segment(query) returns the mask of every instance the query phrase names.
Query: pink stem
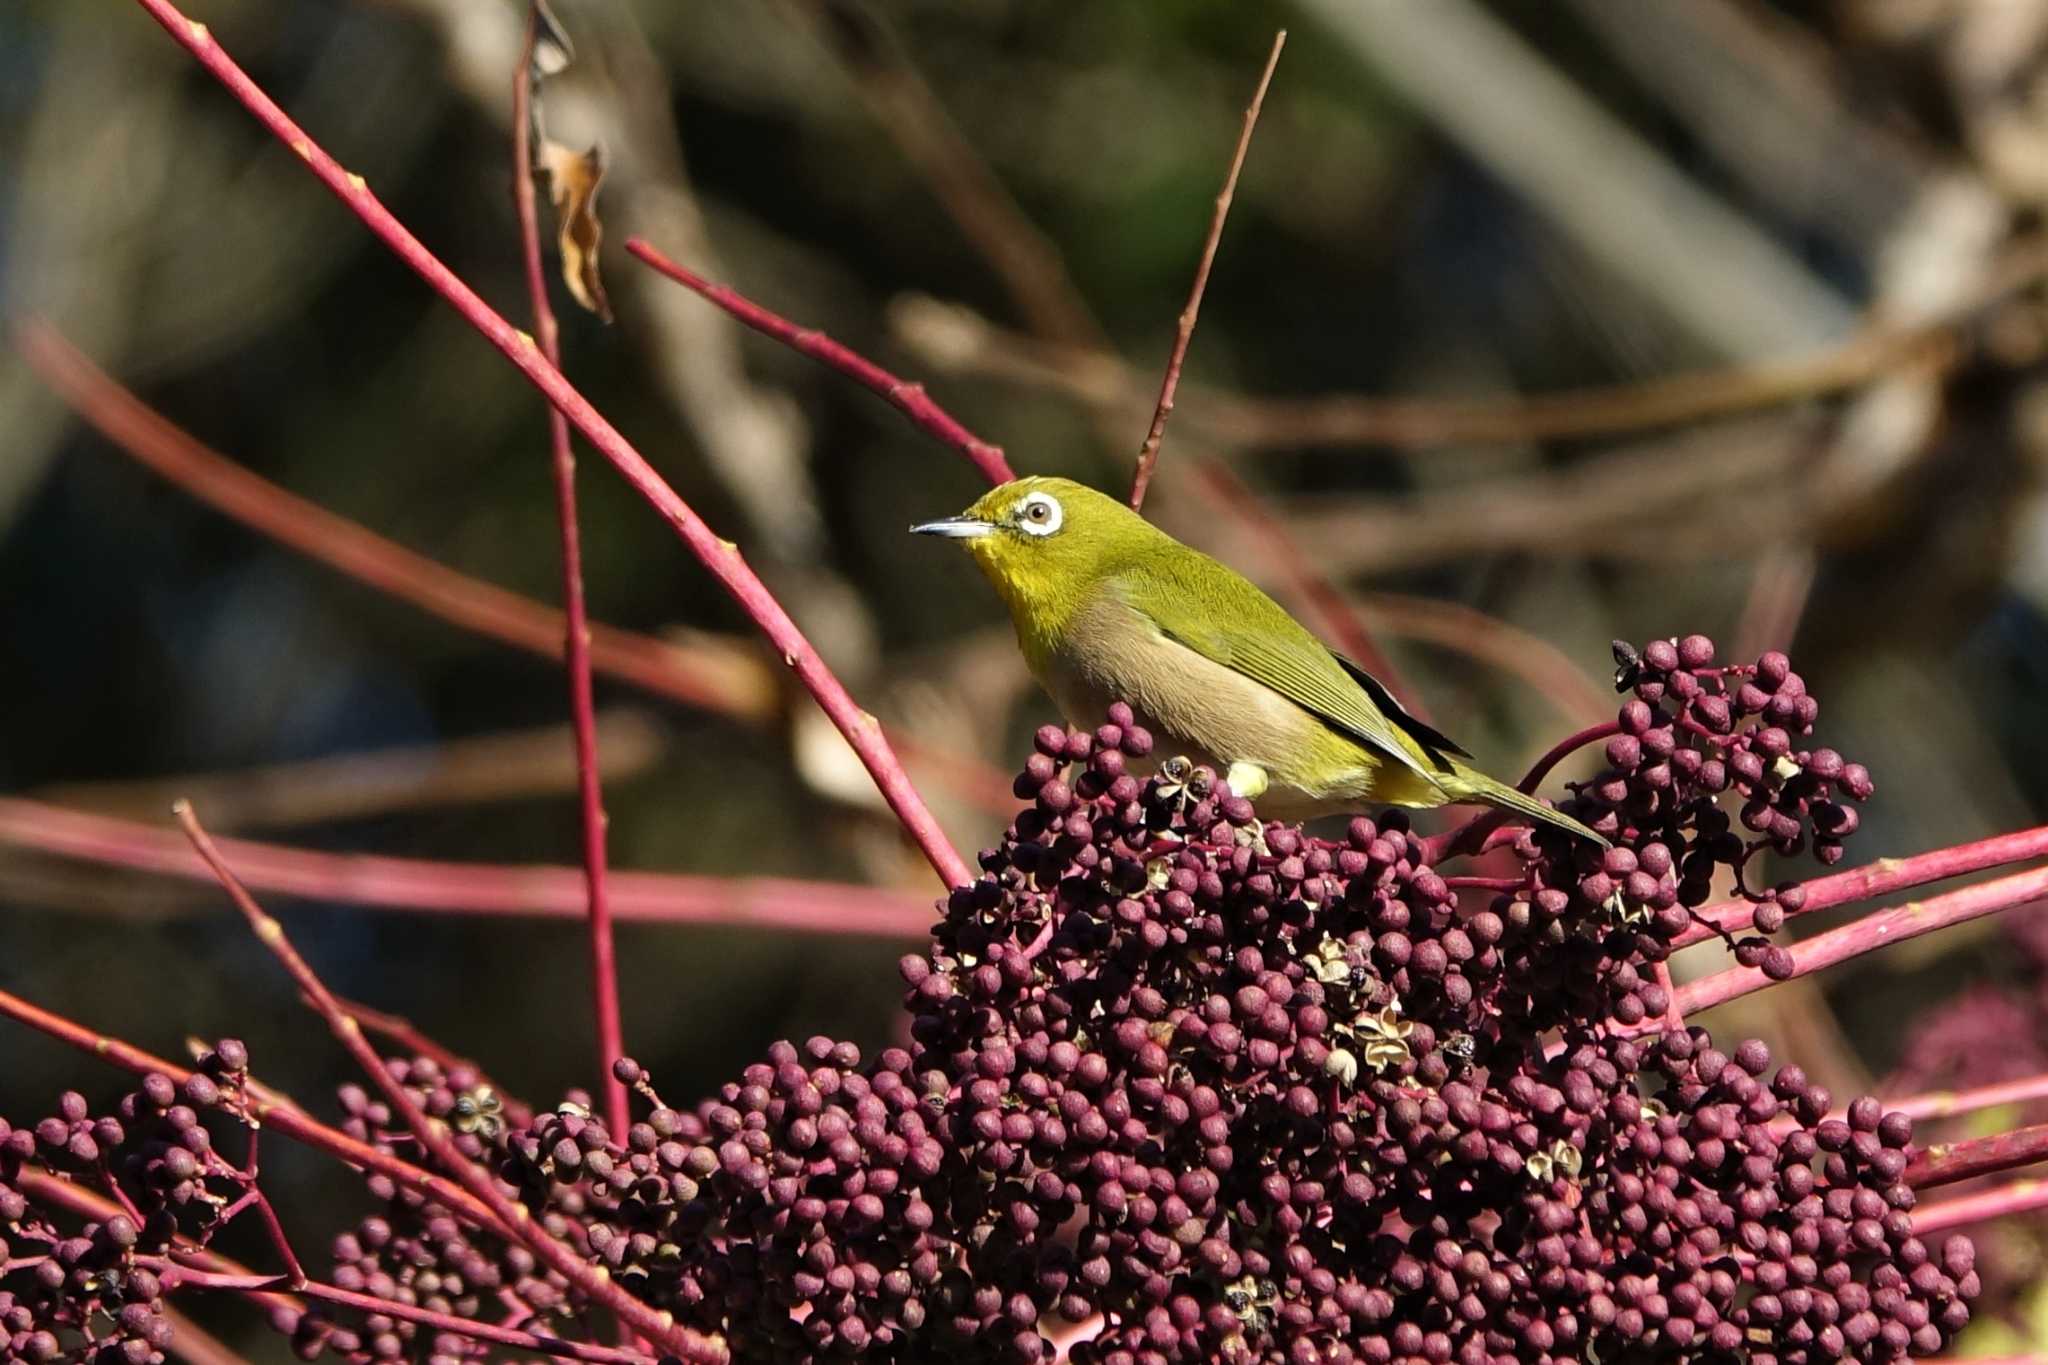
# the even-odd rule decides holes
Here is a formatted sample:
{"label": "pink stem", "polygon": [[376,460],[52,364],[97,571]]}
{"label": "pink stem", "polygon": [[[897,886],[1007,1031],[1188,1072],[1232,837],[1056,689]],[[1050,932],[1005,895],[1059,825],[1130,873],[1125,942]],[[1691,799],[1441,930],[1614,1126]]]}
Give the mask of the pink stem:
{"label": "pink stem", "polygon": [[235,1352],[176,1308],[166,1305],[164,1314],[172,1329],[171,1354],[188,1365],[252,1365],[249,1361]]}
{"label": "pink stem", "polygon": [[353,176],[317,145],[232,61],[204,25],[187,19],[170,0],[136,0],[267,129],[306,161],[310,169],[379,239],[445,299],[549,399],[645,500],[664,516],[695,555],[762,630],[861,759],[893,812],[947,886],[966,885],[974,877],[910,782],[874,717],[860,709],[774,596],[746,564],[737,546],[718,537],[637,451],[539,351],[532,338],[510,325],[447,267],[380,203],[359,177]]}
{"label": "pink stem", "polygon": [[[514,1233],[485,1206],[452,1181],[397,1158],[386,1151],[317,1122],[289,1104],[262,1103],[250,1106],[250,1117],[288,1137],[354,1165],[389,1176],[402,1187],[424,1190],[468,1222],[512,1241]],[[0,1016],[11,1018],[81,1051],[140,1076],[159,1072],[181,1085],[192,1074],[190,1070],[114,1037],[100,1034],[12,994],[0,990]]]}
{"label": "pink stem", "polygon": [[[591,639],[585,599],[575,481],[576,465],[568,425],[560,409],[549,405],[547,415],[560,534],[568,674],[586,881],[595,1028],[607,1120],[613,1132],[624,1133],[629,1123],[626,1088],[611,1074],[624,1050],[612,919],[607,895],[606,822],[599,771],[591,662]],[[538,345],[550,366],[561,368],[558,324],[550,303],[539,243],[531,142],[531,89],[539,20],[536,0],[528,6],[525,35],[513,84],[513,192],[525,277]]]}
{"label": "pink stem", "polygon": [[1961,1091],[1929,1092],[1885,1103],[1885,1110],[1902,1112],[1915,1119],[1951,1117],[1983,1109],[2044,1099],[2048,1099],[2048,1073]]}
{"label": "pink stem", "polygon": [[1198,266],[1185,307],[1181,313],[1150,427],[1139,451],[1128,503],[1140,511],[1160,453],[1166,423],[1173,410],[1175,395],[1201,303],[1261,108],[1286,40],[1286,30],[1277,32],[1265,66],[1244,116],[1242,129],[1222,190],[1217,197]]}
{"label": "pink stem", "polygon": [[180,801],[173,810],[189,838],[262,944],[276,957],[339,1042],[378,1087],[438,1165],[514,1232],[512,1236],[581,1295],[615,1313],[623,1324],[686,1360],[704,1365],[726,1365],[729,1356],[721,1343],[675,1323],[671,1316],[634,1297],[602,1271],[534,1222],[529,1209],[507,1197],[495,1179],[456,1147],[446,1126],[429,1117],[411,1092],[393,1076],[355,1022],[286,937],[280,924],[258,905],[228,867],[187,803]]}
{"label": "pink stem", "polygon": [[[1964,844],[1942,848],[1904,859],[1886,858],[1862,867],[1805,882],[1799,887],[1804,899],[1797,913],[1804,914],[2005,864],[2048,855],[2048,824]],[[1752,927],[1755,905],[1741,899],[1702,908],[1698,914],[1713,923],[1688,929],[1673,942],[1676,949],[1717,936],[1717,930],[1735,933]]]}
{"label": "pink stem", "polygon": [[968,458],[992,485],[1008,482],[1015,478],[1001,448],[981,440],[932,400],[921,383],[907,382],[817,330],[799,327],[727,286],[712,284],[664,255],[643,238],[627,238],[626,249],[657,272],[698,294],[746,325],[835,370],[872,391],[903,413],[916,427]]}
{"label": "pink stem", "polygon": [[[308,1280],[292,1288],[304,1297],[417,1323],[444,1332],[553,1357],[591,1362],[595,1365],[653,1365],[654,1357],[640,1352],[545,1336],[444,1313]],[[169,1291],[185,1288],[245,1293],[278,1288],[281,1277],[256,1274],[232,1274],[191,1269],[165,1257],[137,1257],[137,1263],[159,1268],[164,1288]]]}
{"label": "pink stem", "polygon": [[[1853,922],[1790,946],[1796,976],[1804,976],[1880,948],[1976,918],[2033,903],[2048,894],[2048,867],[2011,875],[1908,904],[1877,911]],[[1745,996],[1775,983],[1758,968],[1736,967],[1687,984],[1672,995],[1674,1007],[1688,1015]],[[1635,1033],[1662,1029],[1662,1020],[1637,1025],[1621,1031]]]}
{"label": "pink stem", "polygon": [[[583,873],[566,867],[477,864],[310,851],[232,838],[221,843],[252,886],[264,891],[323,901],[438,912],[580,918],[585,912]],[[620,918],[632,921],[742,925],[793,932],[915,938],[927,933],[933,919],[929,898],[865,887],[772,878],[727,879],[673,874],[624,872],[611,877],[612,907]],[[211,875],[178,835],[149,825],[0,796],[0,843],[210,883]]]}
{"label": "pink stem", "polygon": [[1368,592],[1356,597],[1361,616],[1380,634],[1438,646],[1515,677],[1557,709],[1565,721],[1577,725],[1596,724],[1616,714],[1611,694],[1592,684],[1569,655],[1543,637],[1473,607],[1450,601],[1388,592]]}
{"label": "pink stem", "polygon": [[1916,1189],[1946,1184],[2048,1160],[2048,1124],[2038,1124],[1961,1142],[1936,1144],[1920,1150],[1908,1165],[1902,1179]]}
{"label": "pink stem", "polygon": [[1916,1236],[2019,1213],[2048,1208],[2048,1178],[2037,1177],[2018,1180],[1985,1191],[1918,1206],[1911,1215]]}

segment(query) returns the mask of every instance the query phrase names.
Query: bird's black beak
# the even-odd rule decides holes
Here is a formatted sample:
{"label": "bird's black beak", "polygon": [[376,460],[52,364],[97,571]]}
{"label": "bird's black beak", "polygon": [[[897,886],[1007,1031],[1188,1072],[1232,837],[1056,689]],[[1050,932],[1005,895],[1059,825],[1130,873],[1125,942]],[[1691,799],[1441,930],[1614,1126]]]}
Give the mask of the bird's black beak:
{"label": "bird's black beak", "polygon": [[998,528],[992,523],[967,516],[956,516],[913,525],[909,528],[912,534],[929,535],[955,539],[974,539],[990,535]]}

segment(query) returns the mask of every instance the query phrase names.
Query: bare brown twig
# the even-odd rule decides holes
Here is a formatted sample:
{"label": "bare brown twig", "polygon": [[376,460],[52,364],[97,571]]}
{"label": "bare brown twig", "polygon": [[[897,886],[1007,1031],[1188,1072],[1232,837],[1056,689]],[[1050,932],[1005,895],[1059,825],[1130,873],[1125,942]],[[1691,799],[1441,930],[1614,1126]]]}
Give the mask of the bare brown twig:
{"label": "bare brown twig", "polygon": [[1223,188],[1218,196],[1188,299],[1178,321],[1175,340],[1167,363],[1151,423],[1139,452],[1129,499],[1132,509],[1140,510],[1156,466],[1166,423],[1174,408],[1175,395],[1213,262],[1263,102],[1286,40],[1286,30],[1276,33],[1268,59],[1244,117],[1242,129]]}
{"label": "bare brown twig", "polygon": [[[1898,369],[1953,363],[1963,342],[1962,329],[1973,314],[2039,282],[2048,271],[2048,242],[2033,240],[2015,245],[1978,291],[1949,316],[1923,325],[1899,327],[1873,316],[1858,333],[1836,346],[1784,361],[1681,374],[1645,381],[1532,395],[1446,401],[1342,394],[1300,399],[1260,398],[1192,384],[1184,397],[1187,421],[1235,451],[1367,446],[1414,453],[1449,445],[1611,437],[1685,425],[1833,396],[1856,389]],[[958,307],[921,301],[894,310],[895,332],[930,364],[948,373],[984,376],[1065,394],[1078,403],[1122,413],[1142,404],[1143,379],[1115,355],[1062,348],[1020,336]]]}
{"label": "bare brown twig", "polygon": [[1002,282],[1015,308],[1036,334],[1072,344],[1100,344],[1101,332],[1067,271],[1056,246],[1032,223],[1005,186],[970,144],[869,0],[791,0],[790,8],[813,13],[815,31],[849,73],[859,96]]}

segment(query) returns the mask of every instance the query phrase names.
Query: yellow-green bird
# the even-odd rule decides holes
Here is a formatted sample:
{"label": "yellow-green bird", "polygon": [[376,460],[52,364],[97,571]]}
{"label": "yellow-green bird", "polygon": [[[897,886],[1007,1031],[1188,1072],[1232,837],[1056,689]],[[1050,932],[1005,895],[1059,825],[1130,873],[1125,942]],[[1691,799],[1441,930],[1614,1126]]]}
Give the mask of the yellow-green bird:
{"label": "yellow-green bird", "polygon": [[1114,701],[1125,701],[1156,738],[1155,753],[1210,764],[1269,818],[1290,820],[1358,810],[1373,803],[1419,808],[1478,801],[1607,844],[1590,828],[1470,766],[1465,750],[1403,710],[1382,683],[1328,647],[1244,576],[1165,534],[1120,502],[1068,479],[1030,476],[995,487],[959,516],[918,524],[911,531],[961,540],[1008,606],[1026,664],[1073,724],[1093,727]]}

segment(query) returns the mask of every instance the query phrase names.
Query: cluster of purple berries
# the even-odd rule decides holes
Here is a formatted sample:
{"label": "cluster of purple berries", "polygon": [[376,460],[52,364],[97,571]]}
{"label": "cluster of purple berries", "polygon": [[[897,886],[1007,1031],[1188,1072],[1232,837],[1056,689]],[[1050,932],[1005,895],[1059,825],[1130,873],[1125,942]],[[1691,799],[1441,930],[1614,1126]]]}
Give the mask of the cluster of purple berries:
{"label": "cluster of purple berries", "polygon": [[[216,1152],[202,1113],[239,1104],[247,1065],[246,1049],[236,1040],[224,1040],[208,1053],[182,1087],[163,1074],[150,1074],[109,1113],[95,1115],[84,1095],[69,1091],[59,1097],[57,1112],[19,1129],[0,1119],[0,1312],[0,1362],[92,1361],[97,1365],[161,1365],[172,1338],[161,1268],[174,1246],[205,1246],[243,1189],[241,1172]],[[72,1182],[98,1194],[117,1193],[124,1211],[66,1226],[53,1210],[29,1197],[37,1178]]]}
{"label": "cluster of purple berries", "polygon": [[[1656,879],[1675,885],[1676,904],[1697,906],[1708,896],[1715,867],[1728,864],[1740,873],[1752,857],[1766,850],[1792,857],[1808,846],[1821,864],[1835,865],[1861,820],[1854,804],[1867,800],[1875,790],[1868,770],[1831,749],[1803,745],[1818,715],[1818,704],[1784,654],[1767,651],[1753,664],[1717,664],[1714,643],[1702,634],[1653,642],[1640,649],[1615,641],[1618,688],[1634,693],[1618,714],[1619,733],[1606,742],[1607,769],[1589,782],[1575,784],[1569,809],[1598,831],[1646,856],[1658,847]],[[1730,793],[1741,799],[1733,822],[1719,803]]]}
{"label": "cluster of purple berries", "polygon": [[1808,845],[1822,864],[1833,865],[1860,823],[1855,805],[1874,791],[1869,773],[1831,749],[1805,746],[1819,707],[1783,653],[1769,652],[1750,665],[1716,663],[1713,641],[1696,635],[1635,647],[1616,641],[1617,687],[1630,693],[1604,749],[1607,767],[1589,781],[1573,783],[1562,807],[1614,842],[1602,855],[1550,828],[1527,830],[1514,845],[1524,864],[1524,886],[1499,901],[1496,911],[1518,923],[1541,925],[1554,943],[1534,978],[1515,971],[1516,993],[1538,1028],[1609,1015],[1630,1026],[1663,1013],[1668,1001],[1644,969],[1667,958],[1674,940],[1694,927],[1719,869],[1731,870],[1737,888],[1754,903],[1754,932],[1730,943],[1739,962],[1782,980],[1795,970],[1791,954],[1768,939],[1804,901],[1795,883],[1751,889],[1750,865],[1760,854],[1795,855]]}
{"label": "cluster of purple berries", "polygon": [[[610,1133],[581,1096],[535,1116],[505,1105],[473,1071],[411,1058],[390,1070],[540,1221],[636,1295],[751,1359],[1046,1360],[1057,1338],[1078,1364],[1531,1365],[1587,1360],[1893,1361],[1946,1348],[1979,1288],[1966,1240],[1931,1249],[1912,1233],[1908,1121],[1864,1099],[1835,1120],[1827,1093],[1750,1041],[1724,1054],[1697,1028],[1633,1039],[1610,1028],[1656,1019],[1668,1005],[1654,968],[1692,920],[1709,872],[1806,839],[1829,861],[1870,782],[1828,750],[1794,749],[1816,707],[1780,657],[1719,669],[1699,637],[1633,652],[1609,772],[1577,789],[1571,808],[1616,842],[1605,852],[1543,831],[1516,839],[1522,873],[1510,889],[1462,895],[1400,813],[1354,820],[1336,840],[1264,822],[1212,772],[1162,754],[1122,705],[1093,733],[1043,729],[1016,789],[1027,805],[982,862],[983,878],[949,895],[929,952],[902,960],[910,1043],[872,1056],[829,1038],[783,1044],[703,1103],[670,1109],[631,1060],[617,1074],[647,1101],[626,1133]],[[332,1244],[337,1286],[437,1312],[589,1340],[594,1311],[568,1284],[416,1189],[371,1175],[378,1210]],[[389,1314],[281,1317],[301,1354],[457,1365],[483,1348]],[[383,1102],[354,1087],[341,1096],[351,1134],[410,1154]],[[168,1094],[147,1109],[159,1170],[182,1112]],[[94,1165],[68,1119],[33,1159]],[[45,1331],[55,1311],[107,1311],[62,1284],[28,1314]],[[1797,894],[1760,893],[1753,958]],[[172,1196],[120,1163],[155,1225]],[[1731,791],[1758,840],[1745,843],[1715,799]]]}
{"label": "cluster of purple berries", "polygon": [[1619,828],[1615,851],[1528,848],[1528,885],[1481,907],[1464,905],[1400,815],[1354,821],[1338,841],[1268,824],[1211,773],[1173,762],[1143,780],[1152,740],[1121,707],[1094,733],[1043,730],[1017,789],[1030,804],[982,862],[986,876],[950,897],[931,952],[903,961],[912,1043],[870,1059],[829,1038],[785,1045],[693,1111],[656,1107],[619,1142],[577,1105],[507,1134],[499,1170],[550,1221],[645,1297],[746,1354],[798,1359],[1046,1358],[1057,1334],[1084,1365],[1192,1361],[1537,1362],[1588,1359],[1890,1360],[1945,1344],[1978,1288],[1965,1242],[1932,1251],[1913,1238],[1902,1174],[1911,1127],[1864,1100],[1833,1122],[1826,1093],[1749,1042],[1725,1057],[1697,1030],[1650,1042],[1608,1036],[1599,1026],[1619,1000],[1662,1012],[1650,967],[1665,942],[1650,901],[1678,879],[1648,846],[1697,828],[1706,813]]}

